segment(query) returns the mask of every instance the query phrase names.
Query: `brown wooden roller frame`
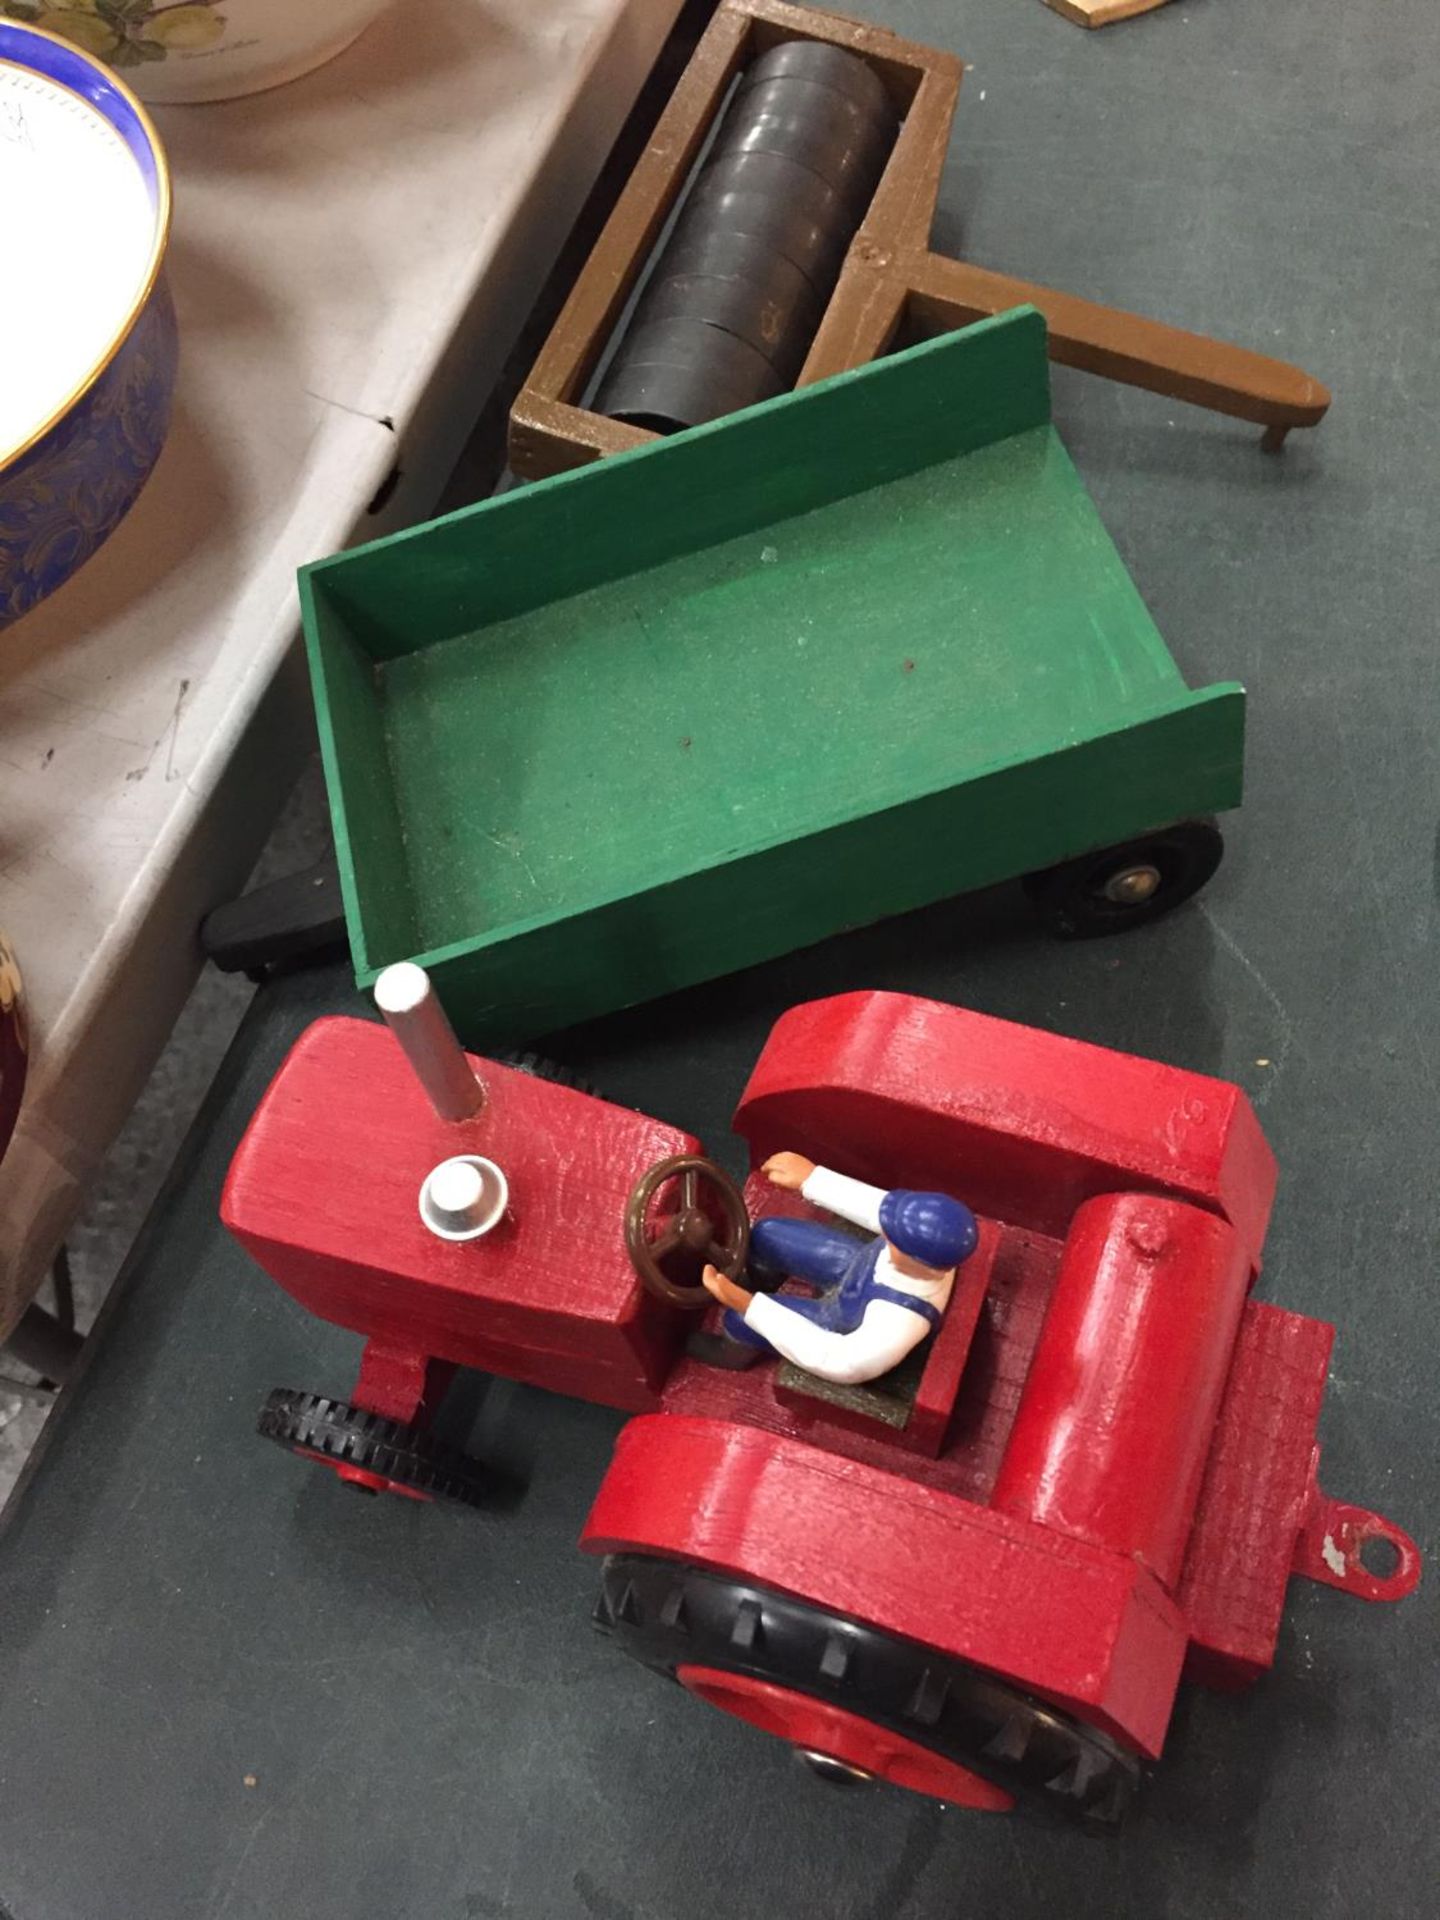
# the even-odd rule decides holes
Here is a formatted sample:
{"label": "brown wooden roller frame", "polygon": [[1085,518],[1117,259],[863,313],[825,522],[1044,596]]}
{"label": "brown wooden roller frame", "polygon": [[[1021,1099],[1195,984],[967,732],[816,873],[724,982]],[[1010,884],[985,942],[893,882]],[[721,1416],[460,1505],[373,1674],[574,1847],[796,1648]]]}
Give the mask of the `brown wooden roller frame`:
{"label": "brown wooden roller frame", "polygon": [[543,477],[652,440],[657,436],[577,405],[736,72],[770,47],[789,39],[823,40],[855,51],[879,71],[903,116],[902,128],[797,383],[804,385],[884,354],[899,332],[922,338],[1028,302],[1045,315],[1053,360],[1260,424],[1266,449],[1277,450],[1290,428],[1316,425],[1330,405],[1327,388],[1293,365],[930,252],[930,233],[963,66],[959,58],[900,39],[887,31],[782,0],[721,0],[511,411],[510,464],[525,479]]}

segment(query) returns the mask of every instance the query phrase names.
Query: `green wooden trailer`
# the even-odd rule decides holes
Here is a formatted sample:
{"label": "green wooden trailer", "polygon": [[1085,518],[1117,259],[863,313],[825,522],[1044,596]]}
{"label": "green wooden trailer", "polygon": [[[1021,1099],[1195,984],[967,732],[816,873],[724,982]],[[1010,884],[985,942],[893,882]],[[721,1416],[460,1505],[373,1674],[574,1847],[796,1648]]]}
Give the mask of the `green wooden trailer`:
{"label": "green wooden trailer", "polygon": [[429,970],[460,1033],[474,1044],[530,1035],[653,997],[943,897],[1023,875],[1062,928],[1086,932],[1149,917],[1196,890],[1220,858],[1212,813],[1240,802],[1244,696],[1238,684],[1187,689],[1051,424],[1044,321],[1022,308],[704,427],[510,493],[304,570],[301,593],[352,953],[362,987],[390,962],[415,958]]}

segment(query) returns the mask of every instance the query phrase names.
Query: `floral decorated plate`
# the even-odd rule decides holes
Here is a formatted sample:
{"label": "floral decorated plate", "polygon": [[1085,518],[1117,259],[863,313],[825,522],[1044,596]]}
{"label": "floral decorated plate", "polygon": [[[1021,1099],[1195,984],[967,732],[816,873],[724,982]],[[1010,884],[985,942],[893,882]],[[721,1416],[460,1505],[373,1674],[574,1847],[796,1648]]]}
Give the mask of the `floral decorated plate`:
{"label": "floral decorated plate", "polygon": [[0,0],[0,12],[57,33],[121,71],[142,98],[155,103],[216,101],[271,87],[302,75],[342,51],[393,0]]}
{"label": "floral decorated plate", "polygon": [[126,512],[155,464],[168,424],[176,361],[174,315],[160,274],[170,218],[170,188],[163,151],[143,108],[105,66],[62,39],[0,17],[0,245],[5,289],[0,332],[8,350],[0,356],[0,627],[20,616],[91,556]]}

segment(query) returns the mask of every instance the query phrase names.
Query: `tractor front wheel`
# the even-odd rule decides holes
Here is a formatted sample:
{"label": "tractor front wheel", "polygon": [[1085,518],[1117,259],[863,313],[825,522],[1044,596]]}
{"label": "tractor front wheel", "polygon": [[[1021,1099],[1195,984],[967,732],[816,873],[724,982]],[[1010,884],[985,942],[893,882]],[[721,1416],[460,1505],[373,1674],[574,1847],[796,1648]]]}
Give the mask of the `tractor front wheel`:
{"label": "tractor front wheel", "polygon": [[387,1491],[424,1501],[442,1501],[473,1506],[485,1505],[493,1490],[489,1474],[477,1461],[438,1440],[422,1428],[393,1420],[347,1403],[296,1390],[278,1388],[269,1395],[256,1421],[259,1434],[292,1452],[331,1468],[346,1483],[368,1494]]}

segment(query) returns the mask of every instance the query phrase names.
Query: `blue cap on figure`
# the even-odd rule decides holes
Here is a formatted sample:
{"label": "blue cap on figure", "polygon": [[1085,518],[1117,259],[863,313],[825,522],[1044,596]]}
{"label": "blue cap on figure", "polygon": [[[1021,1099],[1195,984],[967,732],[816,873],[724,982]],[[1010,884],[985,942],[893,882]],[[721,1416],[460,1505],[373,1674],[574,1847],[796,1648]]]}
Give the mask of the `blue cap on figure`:
{"label": "blue cap on figure", "polygon": [[880,1227],[886,1239],[901,1253],[939,1272],[959,1265],[973,1252],[979,1238],[974,1213],[962,1203],[944,1194],[896,1189],[886,1193],[879,1210]]}

